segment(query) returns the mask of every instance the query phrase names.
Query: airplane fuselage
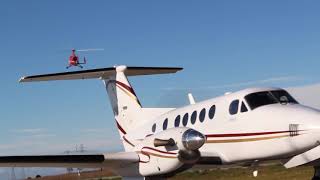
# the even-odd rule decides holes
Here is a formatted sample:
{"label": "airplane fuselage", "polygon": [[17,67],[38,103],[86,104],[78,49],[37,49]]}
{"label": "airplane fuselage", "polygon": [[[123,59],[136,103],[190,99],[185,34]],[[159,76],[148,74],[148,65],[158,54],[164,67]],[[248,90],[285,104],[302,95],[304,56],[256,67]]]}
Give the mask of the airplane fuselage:
{"label": "airplane fuselage", "polygon": [[[136,129],[134,133],[135,139],[142,139],[153,134],[155,135],[171,128],[184,127],[195,129],[206,136],[206,142],[199,150],[202,154],[215,155],[221,157],[221,164],[230,164],[240,162],[253,162],[288,158],[319,145],[320,134],[317,130],[320,126],[320,111],[295,103],[289,102],[275,103],[262,105],[254,109],[250,106],[245,97],[250,94],[259,92],[280,91],[284,90],[276,88],[256,88],[254,89],[248,89],[190,105],[170,111],[145,124],[140,128]],[[168,149],[161,147],[158,148],[152,147],[155,152],[147,157],[141,154],[142,159],[145,158],[150,159],[154,158],[171,159],[169,155],[162,157],[160,152],[155,158],[151,155],[157,154],[156,150],[165,151]],[[146,146],[141,146],[135,150],[142,152],[141,148],[146,148]],[[210,162],[213,164],[217,162]]]}

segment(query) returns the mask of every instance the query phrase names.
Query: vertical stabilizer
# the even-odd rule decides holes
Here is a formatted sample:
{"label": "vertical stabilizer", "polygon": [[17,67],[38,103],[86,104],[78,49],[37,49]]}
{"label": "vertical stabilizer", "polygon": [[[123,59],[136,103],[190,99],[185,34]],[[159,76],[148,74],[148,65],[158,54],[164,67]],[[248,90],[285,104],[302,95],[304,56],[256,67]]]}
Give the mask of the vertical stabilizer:
{"label": "vertical stabilizer", "polygon": [[123,138],[123,143],[126,151],[130,151],[132,148],[132,142],[130,142],[124,137],[130,129],[134,129],[138,122],[143,120],[141,116],[142,114],[142,108],[140,102],[135,93],[125,74],[126,66],[117,66],[116,69],[116,73],[108,78],[109,79],[104,80],[111,104],[120,136]]}

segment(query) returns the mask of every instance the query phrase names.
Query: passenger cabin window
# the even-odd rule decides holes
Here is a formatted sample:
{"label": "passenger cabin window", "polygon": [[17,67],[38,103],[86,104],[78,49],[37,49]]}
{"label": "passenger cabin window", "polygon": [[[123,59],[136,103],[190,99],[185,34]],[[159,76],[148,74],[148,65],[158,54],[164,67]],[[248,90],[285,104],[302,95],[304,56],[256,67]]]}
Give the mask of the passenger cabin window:
{"label": "passenger cabin window", "polygon": [[237,114],[239,105],[239,100],[236,100],[232,101],[229,107],[229,113],[232,115]]}
{"label": "passenger cabin window", "polygon": [[168,122],[168,118],[164,120],[163,125],[163,130],[166,130],[167,128]]}
{"label": "passenger cabin window", "polygon": [[174,127],[179,127],[180,123],[180,115],[178,115],[175,119],[174,125],[176,126]]}
{"label": "passenger cabin window", "polygon": [[266,91],[253,93],[246,96],[245,95],[245,99],[252,110],[253,110],[259,107],[267,105],[280,103],[283,104],[289,104],[287,103],[294,104],[298,104],[298,102],[287,92],[283,90],[276,90],[274,91]]}
{"label": "passenger cabin window", "polygon": [[245,102],[242,102],[241,107],[241,112],[244,113],[242,112],[247,112],[248,110],[245,104],[243,103]]}
{"label": "passenger cabin window", "polygon": [[187,112],[183,117],[182,123],[184,127],[185,126],[186,126],[188,122],[188,118],[189,116]]}
{"label": "passenger cabin window", "polygon": [[194,111],[191,116],[191,124],[195,124],[197,117],[197,111]]}
{"label": "passenger cabin window", "polygon": [[156,124],[153,124],[152,129],[153,134],[156,130]]}
{"label": "passenger cabin window", "polygon": [[212,108],[209,109],[209,118],[212,119],[214,118],[215,112],[216,110],[216,106],[214,105],[210,107]]}
{"label": "passenger cabin window", "polygon": [[200,112],[199,117],[200,122],[203,122],[205,120],[206,110],[204,107]]}

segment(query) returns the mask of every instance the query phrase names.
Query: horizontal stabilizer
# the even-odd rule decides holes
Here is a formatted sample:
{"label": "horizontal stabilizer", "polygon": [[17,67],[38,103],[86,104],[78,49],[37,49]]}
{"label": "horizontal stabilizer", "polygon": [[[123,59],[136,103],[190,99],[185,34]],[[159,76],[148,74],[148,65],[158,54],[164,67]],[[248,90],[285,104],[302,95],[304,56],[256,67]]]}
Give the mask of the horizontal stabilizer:
{"label": "horizontal stabilizer", "polygon": [[101,78],[102,79],[108,79],[108,77],[113,75],[117,72],[123,72],[128,76],[150,75],[155,74],[164,74],[175,73],[178,71],[182,70],[184,68],[174,67],[136,67],[116,66],[118,67],[114,67],[95,69],[83,70],[79,71],[65,72],[59,73],[47,74],[28,76],[23,77],[18,81],[21,82],[27,82],[44,81],[65,80],[87,79]]}
{"label": "horizontal stabilizer", "polygon": [[77,155],[50,155],[28,156],[0,156],[0,167],[59,167],[88,168],[101,168],[106,167],[111,169],[115,169],[121,166],[129,165],[135,163],[139,161],[138,155],[134,152],[120,152],[118,153],[99,154]]}

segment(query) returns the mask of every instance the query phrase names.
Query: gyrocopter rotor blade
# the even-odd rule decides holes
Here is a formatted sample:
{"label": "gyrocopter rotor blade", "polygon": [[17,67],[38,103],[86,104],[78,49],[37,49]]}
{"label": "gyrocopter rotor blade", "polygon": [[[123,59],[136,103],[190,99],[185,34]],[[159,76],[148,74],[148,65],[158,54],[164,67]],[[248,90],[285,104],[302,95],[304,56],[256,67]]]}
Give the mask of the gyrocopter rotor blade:
{"label": "gyrocopter rotor blade", "polygon": [[76,49],[77,52],[81,52],[94,51],[103,51],[105,50],[101,48],[98,48],[94,49]]}

